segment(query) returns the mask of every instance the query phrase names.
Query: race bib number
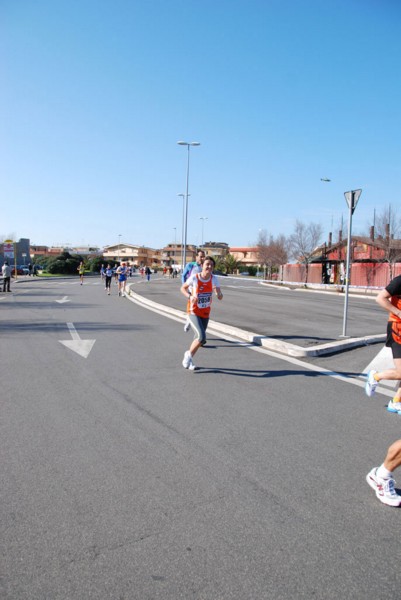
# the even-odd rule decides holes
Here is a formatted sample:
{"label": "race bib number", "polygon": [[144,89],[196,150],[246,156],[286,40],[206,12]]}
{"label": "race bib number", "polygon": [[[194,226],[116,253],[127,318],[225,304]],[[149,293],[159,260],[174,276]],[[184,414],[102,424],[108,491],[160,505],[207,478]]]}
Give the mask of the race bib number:
{"label": "race bib number", "polygon": [[211,304],[211,295],[212,294],[209,293],[205,294],[198,294],[197,301],[198,307],[201,309],[208,308]]}

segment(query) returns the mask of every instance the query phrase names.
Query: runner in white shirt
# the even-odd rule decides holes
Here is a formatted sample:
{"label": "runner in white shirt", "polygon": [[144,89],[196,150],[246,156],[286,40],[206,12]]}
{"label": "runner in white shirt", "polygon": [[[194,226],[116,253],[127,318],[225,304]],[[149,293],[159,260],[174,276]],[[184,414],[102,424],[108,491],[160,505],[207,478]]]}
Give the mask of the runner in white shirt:
{"label": "runner in white shirt", "polygon": [[192,361],[193,357],[200,347],[206,344],[206,331],[208,324],[213,293],[213,290],[221,301],[223,297],[217,276],[213,275],[213,269],[215,265],[215,260],[211,257],[206,257],[203,263],[201,273],[197,273],[191,276],[181,287],[181,291],[189,301],[187,309],[190,324],[195,333],[195,337],[190,346],[189,350],[185,352],[182,364],[184,368],[192,370],[196,368]]}

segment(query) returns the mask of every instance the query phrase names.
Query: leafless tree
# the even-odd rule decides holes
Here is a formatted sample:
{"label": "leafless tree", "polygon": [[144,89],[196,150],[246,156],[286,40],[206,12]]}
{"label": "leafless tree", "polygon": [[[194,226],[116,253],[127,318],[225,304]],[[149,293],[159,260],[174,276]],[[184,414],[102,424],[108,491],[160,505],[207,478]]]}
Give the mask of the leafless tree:
{"label": "leafless tree", "polygon": [[288,262],[289,246],[289,242],[287,237],[281,234],[275,238],[272,238],[270,246],[272,259],[272,264],[275,266],[282,266]]}
{"label": "leafless tree", "polygon": [[269,263],[269,238],[266,230],[260,230],[257,243],[258,253],[258,262],[262,265],[267,267]]}
{"label": "leafless tree", "polygon": [[375,218],[375,235],[377,244],[384,250],[384,259],[389,265],[389,271],[390,279],[393,279],[394,264],[401,261],[401,242],[400,238],[401,234],[401,218],[397,210],[389,203]]}
{"label": "leafless tree", "polygon": [[289,239],[290,255],[300,263],[305,265],[305,285],[308,280],[308,271],[309,265],[313,259],[314,254],[320,243],[323,233],[323,229],[321,225],[316,223],[305,224],[297,219],[293,233]]}
{"label": "leafless tree", "polygon": [[389,237],[398,238],[400,237],[401,229],[401,218],[397,210],[389,203],[375,218],[375,229],[376,235],[385,238],[389,235]]}
{"label": "leafless tree", "polygon": [[260,230],[257,244],[258,250],[258,259],[259,263],[267,268],[268,272],[268,277],[271,278],[273,269],[285,264],[288,260],[288,239],[282,234],[275,238],[272,236],[267,234],[265,230]]}

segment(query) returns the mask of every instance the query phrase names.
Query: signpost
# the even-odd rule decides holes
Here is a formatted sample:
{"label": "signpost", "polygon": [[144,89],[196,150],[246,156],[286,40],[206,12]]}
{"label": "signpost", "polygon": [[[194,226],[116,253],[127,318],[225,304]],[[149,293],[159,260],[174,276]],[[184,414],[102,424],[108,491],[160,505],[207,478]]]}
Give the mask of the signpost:
{"label": "signpost", "polygon": [[352,239],[351,235],[352,231],[352,216],[353,214],[361,194],[363,190],[359,189],[350,191],[344,193],[349,209],[348,236],[345,279],[346,278],[344,306],[343,327],[343,331],[341,337],[346,337],[346,331],[348,307],[349,284],[350,274],[350,267],[351,251]]}

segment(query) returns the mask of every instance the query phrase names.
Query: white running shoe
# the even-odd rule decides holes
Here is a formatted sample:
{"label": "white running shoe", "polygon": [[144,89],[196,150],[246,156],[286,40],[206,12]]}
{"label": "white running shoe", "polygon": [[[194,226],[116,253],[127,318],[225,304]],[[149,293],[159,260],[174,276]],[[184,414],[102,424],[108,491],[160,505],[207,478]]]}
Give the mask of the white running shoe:
{"label": "white running shoe", "polygon": [[189,369],[192,363],[192,359],[191,355],[189,351],[186,351],[182,362],[182,366],[187,369]]}
{"label": "white running shoe", "polygon": [[184,328],[184,332],[188,332],[190,328],[191,325],[189,320],[188,319],[185,323]]}
{"label": "white running shoe", "polygon": [[401,402],[394,402],[392,399],[388,404],[387,409],[388,411],[394,413],[398,413],[400,416],[401,414]]}
{"label": "white running shoe", "polygon": [[401,506],[401,496],[396,493],[394,486],[395,483],[393,478],[384,479],[377,477],[377,468],[373,468],[366,477],[367,482],[373,490],[375,490],[377,498],[383,503],[387,505],[396,507]]}
{"label": "white running shoe", "polygon": [[365,385],[365,389],[366,395],[370,397],[374,395],[375,392],[378,385],[378,381],[374,378],[374,375],[378,372],[374,370],[370,370],[367,376],[367,380]]}

